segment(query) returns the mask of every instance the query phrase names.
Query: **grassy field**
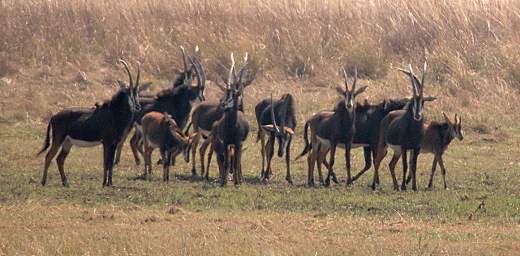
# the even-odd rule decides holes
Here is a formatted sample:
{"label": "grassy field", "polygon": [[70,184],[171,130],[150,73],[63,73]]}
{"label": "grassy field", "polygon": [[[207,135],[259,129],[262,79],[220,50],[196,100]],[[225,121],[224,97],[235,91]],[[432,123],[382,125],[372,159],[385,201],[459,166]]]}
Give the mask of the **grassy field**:
{"label": "grassy field", "polygon": [[[190,176],[190,166],[183,162],[175,168],[176,181],[163,184],[157,171],[152,182],[137,179],[142,167],[133,166],[127,149],[122,166],[116,167],[114,188],[101,188],[101,149],[74,149],[66,164],[66,171],[71,182],[71,188],[62,188],[55,165],[51,169],[49,186],[41,187],[40,182],[43,159],[32,157],[42,142],[44,125],[21,123],[13,126],[2,126],[0,195],[0,253],[5,254],[45,254],[57,252],[61,254],[121,254],[168,253],[188,255],[195,254],[295,254],[314,255],[355,254],[512,254],[520,249],[520,188],[518,177],[520,149],[516,146],[520,141],[520,131],[511,129],[509,138],[499,143],[482,140],[469,135],[463,143],[454,143],[446,156],[449,190],[442,190],[440,175],[435,178],[435,188],[432,192],[425,189],[432,156],[425,155],[420,158],[420,192],[392,192],[387,168],[383,169],[382,190],[374,194],[367,186],[371,176],[365,175],[351,188],[343,184],[325,188],[309,188],[304,186],[306,175],[303,161],[293,162],[295,186],[288,186],[284,179],[284,166],[280,160],[275,162],[275,179],[268,185],[260,184],[257,177],[260,165],[257,145],[249,140],[244,160],[246,184],[238,187],[219,188],[215,179],[209,183]],[[354,157],[354,168],[359,169],[363,163],[358,149]],[[300,140],[296,140],[295,151],[302,146]],[[215,176],[217,166],[213,165],[211,176]],[[343,164],[340,160],[337,165],[338,172]]]}
{"label": "grassy field", "polygon": [[[156,1],[46,0],[21,1],[6,0],[0,3],[0,95],[0,255],[98,255],[103,254],[126,255],[161,254],[186,255],[454,255],[516,255],[520,249],[520,128],[518,106],[520,95],[520,0],[491,1],[471,0],[440,1],[340,0],[320,1],[238,0],[226,1],[160,0]],[[116,79],[126,79],[126,75],[116,63],[118,58],[142,62],[144,80],[153,82],[151,93],[167,87],[181,65],[180,44],[191,50],[198,44],[208,79],[208,99],[218,99],[218,89],[212,83],[225,73],[230,51],[241,57],[247,51],[257,79],[245,92],[246,115],[252,127],[243,157],[246,182],[243,186],[219,188],[215,179],[217,168],[213,160],[210,183],[191,176],[191,165],[180,161],[173,171],[177,179],[168,184],[163,184],[157,166],[152,182],[139,179],[143,167],[134,165],[129,149],[125,147],[121,164],[114,169],[114,188],[101,188],[102,167],[101,148],[73,148],[64,168],[72,186],[62,188],[55,162],[51,165],[48,187],[40,186],[44,158],[34,156],[42,145],[46,126],[51,114],[70,106],[90,106],[111,96],[117,88]],[[252,110],[256,102],[270,94],[292,93],[297,99],[298,125],[292,151],[294,157],[302,148],[302,123],[314,113],[332,108],[337,98],[333,87],[341,83],[340,66],[351,73],[355,65],[360,69],[360,83],[370,86],[361,99],[374,103],[386,98],[401,98],[411,95],[409,83],[396,69],[411,63],[418,67],[426,58],[429,65],[424,94],[437,96],[439,100],[425,105],[426,120],[442,120],[441,111],[461,114],[466,135],[463,142],[454,141],[445,155],[449,190],[442,189],[442,178],[438,169],[433,190],[426,190],[432,159],[431,154],[419,157],[418,192],[393,192],[386,158],[381,171],[381,190],[374,192],[367,186],[373,177],[370,171],[350,188],[344,184],[310,188],[306,186],[306,164],[304,159],[292,162],[294,186],[285,183],[285,166],[279,158],[274,160],[274,177],[269,184],[261,184],[258,178],[261,163]],[[345,182],[343,151],[339,150],[335,170]],[[362,169],[362,150],[356,149],[353,156],[354,170]]]}

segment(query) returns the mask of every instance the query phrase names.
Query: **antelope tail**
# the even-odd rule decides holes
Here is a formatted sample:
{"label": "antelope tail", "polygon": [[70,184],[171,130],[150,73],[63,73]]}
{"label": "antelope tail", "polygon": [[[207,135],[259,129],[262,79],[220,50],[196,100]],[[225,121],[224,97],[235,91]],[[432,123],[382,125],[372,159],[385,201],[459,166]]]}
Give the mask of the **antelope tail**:
{"label": "antelope tail", "polygon": [[46,136],[43,146],[43,147],[37,154],[37,156],[41,155],[44,152],[49,148],[50,144],[50,135],[51,127],[51,123],[49,120],[49,123],[47,127]]}
{"label": "antelope tail", "polygon": [[309,152],[312,148],[312,144],[310,142],[309,144],[308,134],[308,130],[310,123],[308,120],[305,124],[304,129],[304,140],[305,146],[301,154],[297,156],[295,160],[297,160]]}

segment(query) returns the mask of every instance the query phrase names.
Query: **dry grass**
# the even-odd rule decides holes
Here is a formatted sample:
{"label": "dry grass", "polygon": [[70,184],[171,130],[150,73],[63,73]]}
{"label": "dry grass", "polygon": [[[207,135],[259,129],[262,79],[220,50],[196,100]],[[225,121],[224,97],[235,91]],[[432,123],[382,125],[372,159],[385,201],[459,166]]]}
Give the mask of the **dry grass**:
{"label": "dry grass", "polygon": [[[111,94],[99,90],[123,75],[114,71],[116,59],[122,57],[144,63],[146,77],[156,79],[171,79],[180,63],[178,46],[201,47],[205,65],[212,79],[227,61],[229,52],[250,53],[254,67],[260,71],[257,88],[270,84],[276,89],[285,84],[293,84],[304,92],[322,86],[328,87],[338,79],[338,66],[345,65],[349,71],[357,64],[362,75],[373,88],[368,95],[378,99],[385,96],[400,97],[408,92],[408,85],[394,69],[409,63],[419,65],[427,58],[430,65],[427,93],[443,96],[434,109],[463,112],[475,127],[482,124],[492,128],[511,122],[516,112],[512,102],[517,102],[520,85],[520,52],[517,47],[520,36],[517,32],[520,28],[520,1],[459,0],[455,1],[345,1],[337,0],[325,1],[195,1],[187,0],[165,1],[131,1],[109,2],[97,0],[47,1],[42,0],[26,1],[7,0],[0,3],[0,77],[6,76],[12,83],[1,82],[0,86],[8,88],[9,93],[3,92],[1,96],[21,97],[30,104],[1,104],[2,111],[9,111],[11,106],[19,112],[25,111],[38,118],[47,116],[49,112],[74,103],[89,104]],[[75,86],[74,78],[78,71],[85,71],[91,84]],[[254,100],[264,95],[253,94]],[[328,103],[317,106],[330,108]],[[472,109],[480,109],[478,116]],[[20,113],[10,114],[20,117]]]}
{"label": "dry grass", "polygon": [[150,210],[139,208],[124,211],[116,207],[90,208],[66,205],[61,205],[50,207],[34,203],[10,207],[0,207],[0,232],[4,235],[0,243],[0,253],[8,255],[12,254],[43,255],[47,254],[70,255],[86,254],[91,255],[136,255],[159,254],[192,255],[341,255],[349,254],[369,255],[453,255],[472,254],[489,255],[494,254],[509,255],[520,250],[519,240],[520,226],[505,227],[486,224],[460,223],[441,225],[410,219],[404,219],[397,214],[383,218],[291,213],[253,212],[247,214],[212,212],[193,212],[181,209],[173,211],[169,208]]}

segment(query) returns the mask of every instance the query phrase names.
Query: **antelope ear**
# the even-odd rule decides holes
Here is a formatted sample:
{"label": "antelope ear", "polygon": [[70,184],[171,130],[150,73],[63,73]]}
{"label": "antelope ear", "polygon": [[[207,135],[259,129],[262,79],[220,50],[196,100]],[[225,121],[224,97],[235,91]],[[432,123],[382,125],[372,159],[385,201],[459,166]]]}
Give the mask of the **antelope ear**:
{"label": "antelope ear", "polygon": [[345,96],[345,90],[342,88],[338,86],[337,88],[336,86],[336,92],[341,96]]}
{"label": "antelope ear", "polygon": [[267,124],[269,125],[262,125],[262,129],[264,129],[271,132],[274,132],[275,130],[274,126],[271,124]]}
{"label": "antelope ear", "polygon": [[445,112],[442,112],[443,115],[445,119],[448,124],[452,124],[451,120],[449,118]]}
{"label": "antelope ear", "polygon": [[292,128],[288,127],[284,127],[285,132],[291,135],[295,134],[294,133],[294,130]]}
{"label": "antelope ear", "polygon": [[423,97],[423,101],[426,101],[424,102],[429,101],[434,101],[438,98],[434,96],[426,96],[428,97]]}
{"label": "antelope ear", "polygon": [[357,89],[355,93],[354,92],[354,96],[356,96],[366,91],[367,87],[368,86],[362,86],[361,88]]}

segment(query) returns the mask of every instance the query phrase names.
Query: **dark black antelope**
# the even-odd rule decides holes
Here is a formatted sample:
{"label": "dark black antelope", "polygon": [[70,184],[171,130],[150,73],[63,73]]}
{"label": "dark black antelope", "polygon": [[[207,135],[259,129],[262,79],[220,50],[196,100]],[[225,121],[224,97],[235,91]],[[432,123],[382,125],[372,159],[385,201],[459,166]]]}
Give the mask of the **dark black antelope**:
{"label": "dark black antelope", "polygon": [[144,153],[145,164],[144,175],[147,179],[151,177],[152,171],[151,156],[154,149],[159,148],[161,156],[163,160],[163,181],[168,182],[169,180],[169,168],[172,155],[175,156],[183,151],[189,144],[189,139],[171,118],[167,113],[150,112],[143,117],[141,122],[143,131]]}
{"label": "dark black antelope", "polygon": [[[429,189],[433,188],[433,178],[436,170],[437,164],[440,166],[443,179],[444,189],[447,189],[446,177],[446,170],[444,164],[443,155],[454,138],[462,142],[465,133],[462,131],[461,118],[455,113],[454,122],[443,112],[445,120],[444,122],[433,122],[424,125],[424,134],[421,146],[421,153],[430,153],[434,155],[429,183],[428,184]],[[411,179],[410,174],[407,179],[407,184]]]}
{"label": "dark black antelope", "polygon": [[[340,95],[344,98],[338,102],[332,112],[325,111],[316,114],[305,123],[304,134],[305,147],[303,151],[297,158],[297,159],[311,151],[308,157],[308,185],[314,185],[314,165],[317,164],[320,184],[325,185],[329,184],[331,180],[324,182],[321,170],[321,163],[324,162],[326,154],[331,150],[333,155],[338,145],[342,145],[345,149],[346,171],[346,180],[347,184],[351,184],[352,180],[351,176],[350,155],[352,141],[355,133],[355,98],[360,94],[366,90],[366,85],[356,90],[357,74],[357,69],[356,69],[351,91],[348,87],[347,73],[343,70],[345,85],[345,91],[340,87],[335,88]],[[308,131],[309,127],[311,131],[311,143],[309,143],[308,136]]]}
{"label": "dark black antelope", "polygon": [[[213,125],[211,132],[210,139],[213,151],[216,153],[220,177],[220,185],[223,186],[227,183],[228,172],[232,169],[234,185],[239,185],[242,181],[242,174],[241,161],[242,145],[249,133],[249,125],[243,112],[239,111],[239,99],[243,93],[244,86],[242,82],[243,81],[244,71],[247,65],[247,59],[239,70],[238,75],[235,77],[234,68],[235,64],[233,54],[231,54],[231,66],[228,79],[226,83],[227,92],[222,105],[224,112],[223,116],[217,121]],[[208,160],[208,167],[210,163]]]}
{"label": "dark black antelope", "polygon": [[389,167],[393,182],[394,190],[399,190],[398,183],[395,174],[395,167],[401,155],[403,156],[402,162],[403,166],[403,176],[401,189],[406,191],[406,175],[408,167],[407,155],[407,151],[411,150],[410,172],[412,179],[412,190],[417,191],[416,178],[416,174],[417,160],[420,153],[422,140],[424,132],[423,127],[424,121],[423,114],[424,98],[423,100],[424,90],[424,84],[427,65],[425,61],[421,81],[414,74],[410,64],[409,70],[398,69],[410,78],[412,87],[413,97],[403,110],[398,110],[390,112],[381,122],[380,128],[379,143],[374,164],[374,176],[372,186],[374,191],[379,183],[379,169],[381,162],[387,153],[387,147],[390,146],[393,151],[393,157],[389,164]]}
{"label": "dark black antelope", "polygon": [[[209,179],[209,166],[205,167],[204,161],[206,154],[206,152],[210,144],[209,137],[213,124],[223,116],[225,111],[223,105],[229,95],[227,87],[216,83],[216,84],[223,93],[223,95],[219,102],[209,101],[204,101],[196,107],[194,109],[191,116],[191,120],[193,128],[193,132],[194,136],[190,146],[192,151],[192,175],[196,176],[196,154],[199,143],[202,143],[199,149],[201,169],[201,176],[205,176],[206,179]],[[244,73],[245,80],[242,83],[244,89],[251,84],[255,78],[254,74],[249,74],[247,77]],[[238,110],[243,112],[243,98],[241,94],[238,97]],[[211,158],[211,153],[207,156]]]}
{"label": "dark black antelope", "polygon": [[[356,117],[355,124],[356,132],[352,144],[352,148],[363,147],[365,163],[363,169],[358,172],[352,179],[353,183],[355,181],[371,168],[373,159],[374,161],[377,150],[380,125],[381,120],[391,111],[403,109],[410,99],[406,98],[402,99],[396,99],[384,100],[383,102],[376,104],[369,104],[367,101],[361,104],[357,102],[356,111]],[[333,180],[336,178],[333,170],[334,158],[334,152],[331,152],[331,158],[328,164],[324,163],[329,171],[328,176],[332,176]],[[424,97],[424,101],[432,101],[436,99],[435,97]]]}
{"label": "dark black antelope", "polygon": [[[167,112],[182,130],[185,127],[192,109],[192,105],[197,101],[202,101],[205,99],[204,94],[205,84],[206,78],[204,70],[197,56],[187,57],[183,48],[181,48],[185,65],[185,70],[189,70],[193,69],[197,79],[197,85],[191,85],[194,77],[187,75],[183,76],[183,85],[178,85],[173,88],[166,89],[157,94],[153,102],[143,107],[142,110],[137,113],[135,119],[135,132],[130,141],[131,146],[134,157],[137,164],[140,162],[138,154],[138,151],[141,150],[140,143],[142,136],[141,120],[144,115],[150,112],[154,111],[162,113]],[[191,62],[191,68],[187,69],[187,61]]]}
{"label": "dark black antelope", "polygon": [[[271,162],[274,154],[275,140],[277,140],[279,144],[278,151],[278,157],[283,157],[284,152],[285,150],[286,172],[286,179],[289,184],[292,184],[292,180],[290,170],[290,150],[292,139],[296,126],[295,103],[294,97],[290,94],[284,94],[279,100],[273,101],[272,96],[259,102],[255,108],[255,113],[258,126],[257,142],[261,140],[262,167],[260,176],[264,182],[265,181],[269,180],[272,173],[271,166]],[[266,135],[269,135],[268,140],[266,144]],[[267,169],[265,167],[267,163]]]}
{"label": "dark black antelope", "polygon": [[[64,170],[64,163],[73,145],[81,147],[89,147],[103,144],[104,171],[103,180],[103,186],[112,186],[112,177],[114,157],[117,145],[118,145],[134,119],[134,112],[140,110],[138,96],[140,73],[139,63],[137,69],[137,77],[135,85],[126,61],[120,60],[120,63],[124,66],[129,78],[129,86],[126,88],[121,88],[111,99],[106,101],[98,107],[85,109],[72,109],[64,110],[52,116],[47,128],[47,133],[43,148],[38,155],[46,151],[50,147],[45,159],[45,164],[43,172],[42,185],[46,185],[49,165],[61,147],[61,150],[57,158],[57,163],[63,186],[68,186],[68,182]],[[52,129],[52,145],[50,145],[50,133]]]}

